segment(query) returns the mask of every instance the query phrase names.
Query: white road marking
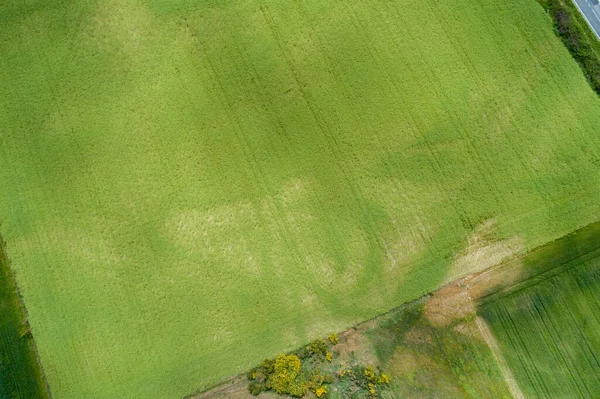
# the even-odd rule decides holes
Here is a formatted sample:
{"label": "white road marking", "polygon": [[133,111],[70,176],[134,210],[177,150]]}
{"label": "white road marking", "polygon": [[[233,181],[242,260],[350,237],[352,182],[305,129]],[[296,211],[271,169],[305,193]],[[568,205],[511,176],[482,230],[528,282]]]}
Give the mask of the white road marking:
{"label": "white road marking", "polygon": [[[577,0],[573,0],[573,2],[576,6],[592,30],[598,38],[599,40],[600,38],[600,32],[597,31],[592,24],[592,23],[588,18],[581,8]],[[589,4],[589,0],[586,0],[585,4],[587,4],[592,10],[597,17],[597,15],[593,7]],[[599,17],[599,21],[600,23],[600,19]]]}

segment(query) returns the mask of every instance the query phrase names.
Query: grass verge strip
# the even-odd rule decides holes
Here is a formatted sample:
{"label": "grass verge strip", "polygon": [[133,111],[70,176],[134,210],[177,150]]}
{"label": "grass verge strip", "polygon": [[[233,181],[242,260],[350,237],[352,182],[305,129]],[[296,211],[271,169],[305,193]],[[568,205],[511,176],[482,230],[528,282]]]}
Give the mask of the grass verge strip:
{"label": "grass verge strip", "polygon": [[570,0],[538,0],[553,19],[555,30],[558,35],[582,69],[588,81],[596,93],[600,94],[600,42],[594,33],[588,25],[574,3]]}

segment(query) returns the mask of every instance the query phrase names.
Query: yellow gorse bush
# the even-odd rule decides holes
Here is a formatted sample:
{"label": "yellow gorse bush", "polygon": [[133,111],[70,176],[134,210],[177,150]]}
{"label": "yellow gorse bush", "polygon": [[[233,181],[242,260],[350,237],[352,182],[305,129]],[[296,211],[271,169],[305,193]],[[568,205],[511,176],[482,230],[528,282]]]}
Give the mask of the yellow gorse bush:
{"label": "yellow gorse bush", "polygon": [[289,394],[295,396],[303,396],[305,389],[302,383],[298,379],[301,368],[301,362],[297,355],[287,355],[281,354],[275,359],[274,366],[274,370],[271,376],[270,381],[271,388],[281,394]]}
{"label": "yellow gorse bush", "polygon": [[327,388],[326,386],[322,386],[315,390],[315,394],[317,397],[321,397],[322,395],[327,393]]}
{"label": "yellow gorse bush", "polygon": [[336,345],[339,341],[338,334],[336,333],[332,333],[328,338],[331,343],[331,344]]}
{"label": "yellow gorse bush", "polygon": [[389,384],[391,381],[390,377],[384,373],[381,373],[377,381],[379,382],[377,383]]}
{"label": "yellow gorse bush", "polygon": [[366,376],[369,381],[375,381],[376,377],[375,372],[372,366],[367,366],[364,371],[365,376]]}

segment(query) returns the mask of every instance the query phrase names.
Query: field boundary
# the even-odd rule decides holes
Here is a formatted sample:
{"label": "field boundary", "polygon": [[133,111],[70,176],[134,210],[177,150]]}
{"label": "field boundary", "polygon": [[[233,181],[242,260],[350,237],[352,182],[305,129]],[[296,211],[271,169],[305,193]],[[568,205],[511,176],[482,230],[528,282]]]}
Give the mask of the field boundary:
{"label": "field boundary", "polygon": [[[522,267],[522,263],[528,263],[523,270],[517,281],[513,281],[509,286],[494,286],[474,299],[480,304],[492,302],[525,289],[569,270],[586,261],[600,256],[600,243],[596,240],[600,235],[600,222],[595,222],[553,241],[536,248],[525,254],[481,272],[481,275],[496,272],[500,269]],[[572,249],[572,252],[565,252],[560,249]]]}
{"label": "field boundary", "polygon": [[[17,285],[6,250],[6,243],[0,235],[0,303],[4,322],[0,322],[0,366],[0,399],[25,398],[52,398],[50,387],[44,373],[39,356],[36,343],[28,323],[28,315]],[[5,361],[9,362],[5,365],[1,364]],[[13,368],[13,362],[18,365]],[[27,390],[24,394],[22,390]]]}
{"label": "field boundary", "polygon": [[[473,273],[453,281],[433,291],[378,315],[360,322],[337,334],[342,336],[373,327],[377,321],[390,316],[404,308],[420,301],[426,301],[437,294],[452,290],[453,287],[458,288],[459,292],[451,292],[447,300],[449,306],[444,309],[450,317],[461,317],[452,314],[455,306],[461,306],[451,302],[462,294],[467,294],[468,299],[478,308],[490,302],[498,300],[532,286],[569,270],[587,260],[600,257],[600,243],[597,239],[600,235],[600,221],[587,225],[557,239],[477,273]],[[247,381],[244,373],[227,378],[201,391],[185,397],[185,399],[196,399],[212,397],[209,395],[236,394],[246,390]],[[498,358],[500,352],[497,343],[488,342],[488,338],[496,339],[486,325],[489,335],[485,340],[497,362],[513,395],[518,398],[523,398],[522,393],[511,370],[504,359]],[[481,325],[485,321],[477,315],[475,319],[482,337],[486,338]],[[507,282],[505,276],[516,278]]]}
{"label": "field boundary", "polygon": [[555,32],[569,51],[582,70],[587,80],[595,92],[600,96],[600,41],[586,19],[579,10],[573,0],[537,0],[549,15],[553,22]]}

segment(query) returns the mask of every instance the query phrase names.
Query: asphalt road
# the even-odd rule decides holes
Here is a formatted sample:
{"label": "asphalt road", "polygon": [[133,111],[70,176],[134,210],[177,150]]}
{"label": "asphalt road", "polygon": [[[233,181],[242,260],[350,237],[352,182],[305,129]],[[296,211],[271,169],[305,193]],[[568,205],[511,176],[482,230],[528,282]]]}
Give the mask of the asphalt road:
{"label": "asphalt road", "polygon": [[597,37],[600,39],[600,5],[593,5],[592,0],[573,0],[586,19],[587,21],[594,31]]}

